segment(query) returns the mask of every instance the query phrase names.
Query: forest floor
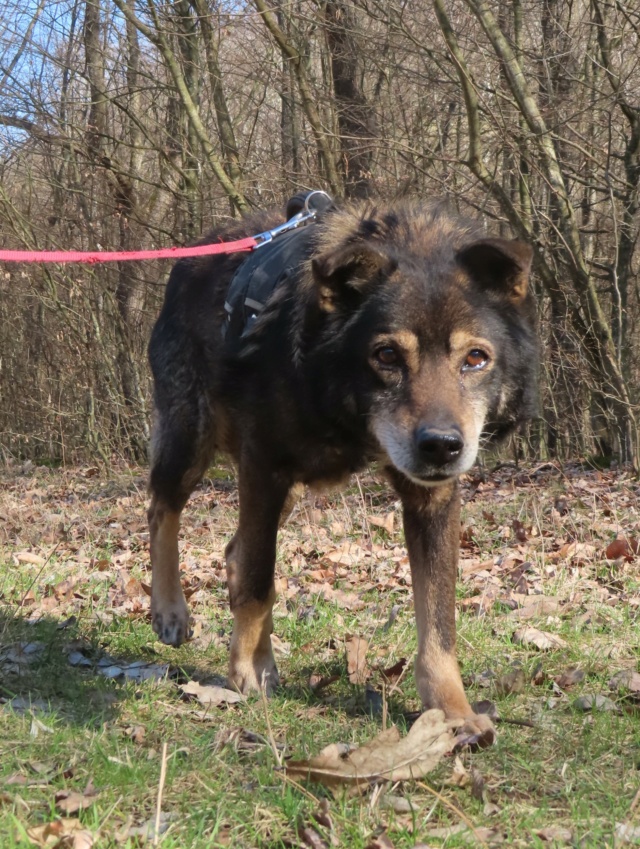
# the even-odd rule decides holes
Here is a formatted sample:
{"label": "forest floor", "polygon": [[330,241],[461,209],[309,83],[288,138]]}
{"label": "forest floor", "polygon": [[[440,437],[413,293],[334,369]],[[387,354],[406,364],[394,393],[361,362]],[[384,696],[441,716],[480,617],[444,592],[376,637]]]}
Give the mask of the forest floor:
{"label": "forest floor", "polygon": [[311,782],[286,767],[289,762],[315,756],[328,744],[373,745],[384,727],[394,725],[406,736],[419,708],[411,670],[415,647],[411,584],[398,504],[381,477],[361,476],[345,492],[303,499],[280,534],[274,643],[283,686],[272,699],[237,700],[223,686],[231,624],[222,554],[236,522],[237,494],[231,472],[222,468],[200,486],[184,514],[181,548],[182,579],[194,614],[194,640],[177,650],[158,643],[149,625],[148,542],[144,470],[120,468],[109,473],[90,467],[59,470],[17,464],[3,469],[0,510],[0,847],[128,847],[157,844],[166,849],[216,847],[347,847],[357,849],[482,846],[533,847],[553,846],[606,847],[640,844],[640,575],[638,557],[640,485],[626,473],[547,464],[525,470],[509,465],[464,479],[458,614],[458,653],[470,698],[498,714],[498,740],[489,750],[450,752],[416,778],[350,788]]}

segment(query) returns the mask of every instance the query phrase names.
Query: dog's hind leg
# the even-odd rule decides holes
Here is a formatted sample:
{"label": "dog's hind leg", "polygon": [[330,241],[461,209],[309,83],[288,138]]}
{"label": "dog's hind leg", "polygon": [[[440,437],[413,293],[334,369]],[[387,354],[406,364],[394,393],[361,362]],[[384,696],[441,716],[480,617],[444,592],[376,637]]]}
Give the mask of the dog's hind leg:
{"label": "dog's hind leg", "polygon": [[148,514],[152,571],[152,588],[151,605],[152,627],[162,642],[177,647],[190,637],[189,609],[180,583],[178,537],[181,512],[191,493],[200,480],[213,456],[198,414],[193,410],[182,410],[180,415],[165,416],[164,420],[159,416],[155,426],[152,447],[152,464],[149,485],[151,502]]}
{"label": "dog's hind leg", "polygon": [[265,688],[269,694],[278,683],[278,675],[271,644],[272,620],[272,608],[275,600],[274,577],[277,533],[280,519],[287,504],[291,485],[273,470],[264,468],[264,457],[255,460],[241,459],[239,471],[239,495],[240,505],[238,530],[226,549],[226,564],[231,608],[234,618],[228,677],[229,685],[244,693]]}

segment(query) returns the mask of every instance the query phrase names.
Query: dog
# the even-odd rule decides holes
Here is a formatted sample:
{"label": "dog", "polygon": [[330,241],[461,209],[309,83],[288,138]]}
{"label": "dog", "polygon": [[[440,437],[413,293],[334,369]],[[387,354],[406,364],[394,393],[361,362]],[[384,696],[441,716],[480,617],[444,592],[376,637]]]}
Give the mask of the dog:
{"label": "dog", "polygon": [[[183,260],[174,265],[148,351],[154,379],[155,414],[151,452],[149,527],[152,568],[152,626],[163,643],[178,646],[189,637],[189,613],[179,580],[178,536],[181,511],[218,450],[230,455],[238,469],[239,525],[225,552],[233,625],[228,676],[229,685],[244,693],[277,686],[278,676],[271,645],[277,530],[291,508],[295,488],[337,483],[375,462],[384,468],[400,499],[412,577],[418,645],[414,676],[424,708],[439,708],[486,744],[494,739],[490,717],[474,713],[466,697],[455,652],[455,598],[460,528],[459,477],[474,464],[480,443],[499,439],[535,414],[537,348],[534,303],[528,284],[533,250],[524,242],[488,237],[478,225],[451,214],[444,205],[405,201],[392,204],[362,202],[324,210],[295,237],[276,236],[301,240],[261,310],[247,297],[237,310],[230,307],[232,283],[247,262],[255,275],[274,278],[264,246],[247,255],[236,254]],[[239,239],[282,223],[282,212],[259,213],[209,235],[202,243]]]}

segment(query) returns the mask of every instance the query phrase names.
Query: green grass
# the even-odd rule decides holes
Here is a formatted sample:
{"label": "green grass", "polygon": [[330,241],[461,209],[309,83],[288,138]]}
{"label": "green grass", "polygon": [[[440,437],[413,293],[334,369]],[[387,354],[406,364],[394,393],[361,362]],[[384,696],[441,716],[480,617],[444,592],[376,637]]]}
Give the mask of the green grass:
{"label": "green grass", "polygon": [[[608,681],[621,668],[637,668],[640,634],[637,625],[639,587],[637,563],[606,563],[602,552],[618,532],[637,533],[638,518],[632,481],[575,472],[574,477],[551,474],[539,484],[507,482],[486,488],[464,507],[464,522],[476,545],[462,554],[482,562],[500,557],[529,563],[528,590],[561,599],[560,613],[524,622],[565,638],[566,649],[545,652],[513,643],[512,634],[521,624],[511,616],[508,581],[494,572],[501,598],[483,617],[460,608],[458,651],[465,679],[473,683],[487,669],[501,676],[517,661],[526,673],[523,692],[500,696],[494,686],[468,685],[470,699],[492,699],[502,720],[497,744],[487,751],[460,756],[466,769],[482,775],[481,792],[448,784],[455,760],[447,757],[423,782],[406,782],[385,792],[411,800],[413,813],[396,814],[384,804],[384,792],[355,798],[313,785],[297,786],[284,777],[277,757],[306,758],[332,742],[364,743],[381,732],[381,716],[370,712],[363,688],[348,683],[343,637],[351,632],[369,639],[369,664],[386,669],[402,657],[413,658],[416,645],[401,531],[390,534],[367,521],[394,508],[394,497],[374,479],[365,479],[345,493],[306,499],[283,531],[277,573],[287,579],[275,610],[275,631],[288,652],[278,658],[283,686],[266,708],[261,699],[207,711],[182,699],[178,683],[193,678],[205,682],[225,674],[231,621],[223,578],[222,551],[233,529],[236,505],[225,474],[207,483],[194,498],[185,516],[182,553],[186,578],[209,582],[190,599],[202,632],[194,642],[175,651],[157,642],[146,620],[147,596],[116,594],[123,576],[148,582],[143,487],[139,472],[114,475],[111,480],[82,476],[82,470],[33,469],[29,479],[6,470],[0,512],[6,520],[0,555],[0,698],[22,698],[20,711],[0,704],[0,846],[4,849],[27,846],[26,830],[56,819],[55,795],[62,790],[84,791],[90,781],[97,792],[92,805],[76,814],[101,847],[140,845],[127,831],[155,817],[164,744],[168,749],[161,809],[172,817],[160,843],[165,849],[304,846],[297,829],[311,825],[323,799],[328,799],[334,845],[365,849],[383,829],[396,849],[422,844],[455,848],[475,842],[468,834],[434,837],[433,830],[470,821],[488,845],[549,847],[535,832],[557,825],[570,829],[576,847],[613,847],[615,823],[635,823],[632,804],[640,783],[640,725],[637,704],[609,690]],[[94,663],[106,653],[117,660],[171,664],[170,678],[158,681],[115,681],[68,663],[68,650],[79,650]],[[350,539],[375,555],[335,570],[334,588],[361,600],[362,610],[307,592],[335,568],[327,555]],[[405,715],[420,707],[410,672],[387,700],[389,720],[406,729]],[[3,654],[20,643],[42,644],[36,660],[13,669]],[[573,701],[583,694],[602,694],[615,701],[618,711],[577,711]],[[564,694],[552,679],[574,664],[585,670],[585,680]],[[556,551],[573,540],[595,548],[581,559],[557,560]],[[341,677],[318,694],[308,686],[311,675]],[[557,493],[569,493],[570,513],[559,517],[551,509]],[[459,602],[483,589],[471,579],[460,584]],[[511,528],[515,518],[527,527],[527,540],[519,546]],[[38,553],[45,562],[16,562],[16,554]],[[234,728],[257,735],[246,745],[239,731],[225,744]],[[70,579],[78,581],[67,594],[57,595]],[[393,605],[399,608],[395,622],[387,625]],[[597,494],[607,494],[606,516]],[[584,479],[596,494],[577,486]]]}

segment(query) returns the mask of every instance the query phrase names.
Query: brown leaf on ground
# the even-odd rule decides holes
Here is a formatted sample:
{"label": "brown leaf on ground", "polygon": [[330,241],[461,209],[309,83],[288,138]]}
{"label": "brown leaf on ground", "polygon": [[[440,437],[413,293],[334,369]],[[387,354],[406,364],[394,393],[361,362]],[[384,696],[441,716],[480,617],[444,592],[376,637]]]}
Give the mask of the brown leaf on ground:
{"label": "brown leaf on ground", "polygon": [[559,826],[552,826],[535,831],[535,834],[542,840],[546,842],[567,843],[571,843],[573,839],[573,834],[570,829]]}
{"label": "brown leaf on ground", "polygon": [[517,630],[512,637],[514,643],[526,646],[532,646],[544,651],[565,648],[567,645],[566,641],[557,635],[539,630],[530,626],[528,626]]}
{"label": "brown leaf on ground", "polygon": [[370,525],[381,527],[391,536],[394,532],[395,518],[395,512],[391,511],[384,516],[368,516],[368,521]]}
{"label": "brown leaf on ground", "polygon": [[456,755],[454,762],[453,770],[451,775],[444,783],[448,785],[459,787],[465,787],[471,783],[471,775],[464,765],[460,757]]}
{"label": "brown leaf on ground", "polygon": [[174,813],[160,812],[158,828],[156,829],[156,816],[138,826],[127,825],[119,832],[115,836],[116,841],[120,843],[124,843],[133,838],[140,842],[155,841],[156,838],[167,831],[171,823],[176,817]]}
{"label": "brown leaf on ground", "polygon": [[615,831],[616,845],[629,843],[638,844],[640,841],[640,826],[629,823],[615,823]]}
{"label": "brown leaf on ground", "polygon": [[519,666],[514,665],[509,671],[497,677],[494,682],[497,693],[502,696],[512,694],[518,694],[524,692],[526,680],[524,670]]}
{"label": "brown leaf on ground", "polygon": [[55,802],[57,810],[64,814],[72,815],[91,806],[96,801],[97,795],[94,791],[87,793],[82,793],[71,790],[62,790],[55,794]]}
{"label": "brown leaf on ground", "polygon": [[542,596],[533,596],[529,597],[525,605],[512,611],[508,614],[510,618],[524,621],[538,617],[548,616],[557,613],[560,608],[560,600],[554,597]]}
{"label": "brown leaf on ground", "polygon": [[218,685],[203,685],[196,681],[191,681],[179,686],[183,693],[189,696],[193,696],[203,705],[207,707],[213,707],[223,704],[232,704],[245,701],[246,697],[238,692],[226,688]]}
{"label": "brown leaf on ground", "polygon": [[393,844],[385,831],[373,838],[367,845],[366,849],[394,849]]}
{"label": "brown leaf on ground", "polygon": [[614,560],[622,558],[629,562],[633,561],[635,556],[639,553],[640,545],[639,541],[634,538],[623,538],[612,541],[607,547],[605,553],[606,558],[610,560]]}
{"label": "brown leaf on ground", "polygon": [[585,677],[585,671],[577,667],[570,667],[559,675],[554,678],[555,682],[561,689],[565,690],[582,682]]}
{"label": "brown leaf on ground", "polygon": [[384,731],[369,743],[355,749],[339,744],[332,744],[324,749],[316,756],[308,760],[288,762],[285,766],[287,774],[295,778],[307,779],[332,787],[347,784],[362,792],[372,783],[381,780],[395,781],[420,778],[432,770],[443,757],[454,748],[455,741],[454,730],[458,723],[445,720],[443,711],[433,709],[421,714],[404,739],[396,726]]}
{"label": "brown leaf on ground", "polygon": [[379,670],[386,683],[391,684],[396,684],[403,674],[407,664],[406,658],[401,658],[396,664],[384,670]]}
{"label": "brown leaf on ground", "polygon": [[32,552],[27,551],[23,551],[14,554],[15,559],[19,563],[24,563],[34,565],[43,565],[45,562],[45,558],[42,556]]}
{"label": "brown leaf on ground", "polygon": [[607,712],[618,712],[619,709],[615,702],[601,694],[587,694],[575,699],[573,703],[573,707],[578,710],[585,711],[591,711],[593,710]]}
{"label": "brown leaf on ground", "polygon": [[366,654],[369,646],[368,641],[361,637],[354,635],[348,635],[345,639],[345,643],[347,663],[347,669],[350,683],[355,684],[364,684],[371,676],[372,672],[367,662]]}
{"label": "brown leaf on ground", "polygon": [[94,844],[95,837],[75,818],[61,818],[45,824],[27,829],[26,834],[30,842],[39,847],[46,847],[50,849],[90,849]]}
{"label": "brown leaf on ground", "polygon": [[610,689],[622,693],[620,694],[631,696],[636,699],[640,698],[640,673],[632,669],[626,669],[617,673],[610,679],[609,684]]}
{"label": "brown leaf on ground", "polygon": [[298,836],[304,846],[312,847],[310,849],[329,849],[329,844],[320,836],[316,830],[309,826],[301,826],[298,830]]}

